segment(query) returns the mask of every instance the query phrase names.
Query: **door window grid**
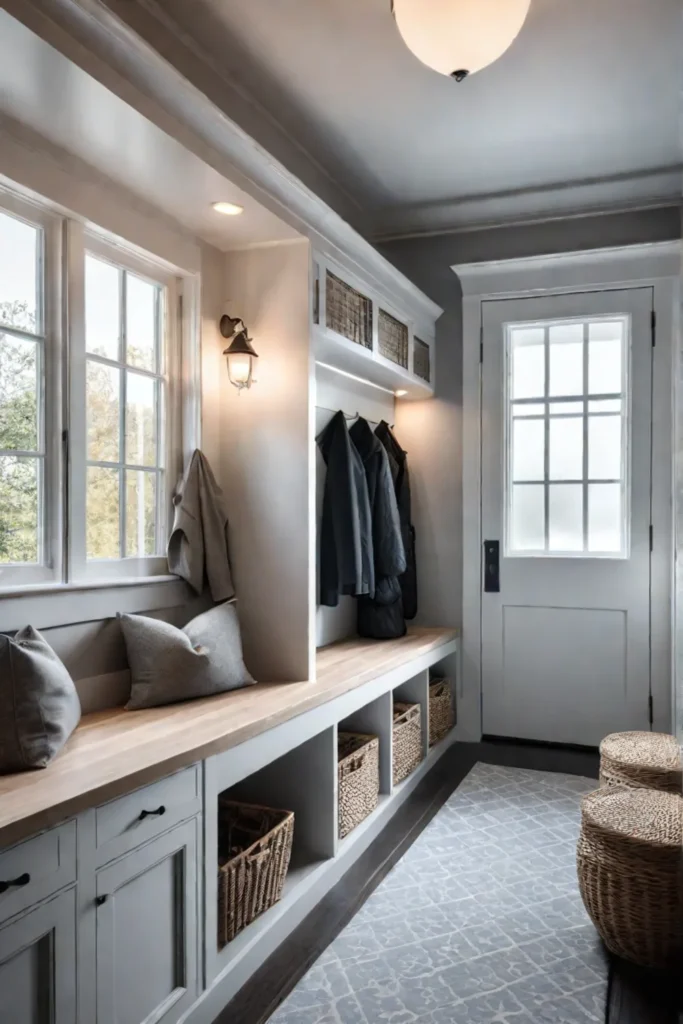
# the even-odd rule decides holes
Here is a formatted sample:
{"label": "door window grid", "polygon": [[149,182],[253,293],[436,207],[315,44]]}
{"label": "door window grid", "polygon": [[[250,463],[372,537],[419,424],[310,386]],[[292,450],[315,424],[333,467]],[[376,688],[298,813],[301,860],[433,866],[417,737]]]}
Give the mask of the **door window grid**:
{"label": "door window grid", "polygon": [[[506,429],[505,518],[506,554],[516,556],[550,555],[626,557],[628,541],[627,473],[629,432],[627,375],[630,323],[626,317],[508,326],[506,334]],[[580,347],[580,365],[570,366],[565,355],[565,378],[552,380],[553,355],[561,345]],[[606,339],[613,344],[618,337],[619,366],[600,365],[597,346]],[[591,385],[605,379],[617,389],[591,391]],[[554,450],[562,451],[559,469],[569,467],[577,472],[560,472],[554,464]],[[516,360],[520,347],[536,350],[528,354],[517,369]],[[523,425],[537,424],[541,429],[524,435]],[[529,441],[534,439],[536,451],[529,454]],[[597,367],[594,373],[590,360],[594,352]],[[596,425],[603,422],[601,439]],[[563,524],[559,530],[553,528],[554,521]],[[553,340],[553,331],[561,337]]]}
{"label": "door window grid", "polygon": [[86,254],[85,290],[86,310],[87,511],[86,544],[88,560],[140,558],[158,555],[163,544],[163,512],[165,508],[164,472],[166,383],[164,372],[164,287],[90,252]]}
{"label": "door window grid", "polygon": [[8,211],[0,211],[0,445],[0,561],[3,583],[11,582],[16,574],[10,567],[39,567],[47,564],[46,533],[45,467],[46,450],[45,411],[46,390],[45,381],[45,234],[42,225]]}

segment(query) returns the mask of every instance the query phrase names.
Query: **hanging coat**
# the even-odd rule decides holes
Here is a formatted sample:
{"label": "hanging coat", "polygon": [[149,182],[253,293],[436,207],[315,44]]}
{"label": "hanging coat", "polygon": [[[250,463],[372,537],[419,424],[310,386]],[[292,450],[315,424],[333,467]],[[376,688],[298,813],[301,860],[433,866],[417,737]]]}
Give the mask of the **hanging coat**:
{"label": "hanging coat", "polygon": [[375,579],[372,544],[372,525],[365,469],[362,461],[350,438],[344,414],[340,410],[318,437],[318,445],[327,467],[324,491],[320,541],[320,604],[333,607],[337,606],[340,595],[375,595]]}
{"label": "hanging coat", "polygon": [[403,601],[403,610],[405,618],[409,620],[414,619],[417,613],[417,581],[415,531],[411,521],[411,495],[407,456],[387,423],[383,420],[374,432],[387,452],[392,474],[401,524],[401,530],[406,555],[407,569],[400,579]]}
{"label": "hanging coat", "polygon": [[366,420],[359,418],[350,429],[349,434],[364,465],[372,523],[372,544],[375,580],[375,594],[358,599],[358,635],[379,639],[402,637],[406,630],[402,606],[401,588],[398,579],[406,570],[406,562],[399,514],[388,455]]}

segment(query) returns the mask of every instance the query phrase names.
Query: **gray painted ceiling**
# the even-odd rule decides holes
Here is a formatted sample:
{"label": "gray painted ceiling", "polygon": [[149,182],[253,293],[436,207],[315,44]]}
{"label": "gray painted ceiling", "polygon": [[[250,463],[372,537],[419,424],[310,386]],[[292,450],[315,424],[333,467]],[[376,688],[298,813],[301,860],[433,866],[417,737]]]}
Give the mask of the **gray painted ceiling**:
{"label": "gray painted ceiling", "polygon": [[683,14],[681,0],[532,0],[530,14],[518,39],[500,61],[459,85],[423,67],[404,46],[391,16],[389,0],[165,0],[158,4],[200,54],[207,56],[235,86],[297,142],[359,210],[359,217],[376,235],[453,227],[655,202],[681,195],[681,101],[683,81]]}

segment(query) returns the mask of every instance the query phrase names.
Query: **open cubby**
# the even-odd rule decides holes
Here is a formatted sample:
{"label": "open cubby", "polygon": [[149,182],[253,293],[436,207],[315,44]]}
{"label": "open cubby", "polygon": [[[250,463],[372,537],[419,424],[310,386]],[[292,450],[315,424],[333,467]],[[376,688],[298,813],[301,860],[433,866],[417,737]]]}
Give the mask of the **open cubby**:
{"label": "open cubby", "polygon": [[334,729],[325,730],[220,794],[237,801],[291,811],[295,814],[293,851],[290,870],[334,855],[336,826],[333,795],[336,783],[333,770],[332,757],[336,747]]}
{"label": "open cubby", "polygon": [[339,724],[339,731],[366,733],[378,736],[379,742],[380,795],[391,793],[391,693],[384,693],[375,700],[355,712]]}

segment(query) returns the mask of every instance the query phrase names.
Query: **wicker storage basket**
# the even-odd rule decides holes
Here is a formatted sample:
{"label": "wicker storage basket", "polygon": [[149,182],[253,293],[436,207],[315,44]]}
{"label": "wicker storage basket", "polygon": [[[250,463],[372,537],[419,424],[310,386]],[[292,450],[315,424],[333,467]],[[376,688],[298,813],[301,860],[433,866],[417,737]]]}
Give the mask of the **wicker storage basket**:
{"label": "wicker storage basket", "polygon": [[430,682],[429,689],[429,744],[430,748],[442,740],[454,726],[454,715],[451,686],[450,680],[445,678]]}
{"label": "wicker storage basket", "polygon": [[582,825],[577,858],[579,886],[586,909],[609,950],[639,965],[662,968],[679,964],[683,953],[683,879],[681,846],[683,841],[683,799],[675,795],[652,790],[617,787],[605,787],[585,797],[582,803]]}
{"label": "wicker storage basket", "polygon": [[351,341],[368,349],[372,348],[373,340],[372,301],[328,270],[326,276],[326,326]]}
{"label": "wicker storage basket", "polygon": [[395,701],[393,707],[393,781],[395,786],[415,770],[423,759],[421,708],[419,704],[404,703]]}
{"label": "wicker storage basket", "polygon": [[600,785],[618,785],[636,788],[652,788],[678,794],[682,792],[681,756],[678,744],[673,735],[644,732],[625,732],[608,735],[600,744]]}
{"label": "wicker storage basket", "polygon": [[413,370],[414,374],[429,383],[431,382],[431,353],[430,346],[415,336],[413,344]]}
{"label": "wicker storage basket", "polygon": [[221,946],[230,941],[257,917],[280,900],[291,856],[294,828],[294,816],[292,812],[239,803],[220,797],[218,808],[219,855],[218,890],[218,939]]}
{"label": "wicker storage basket", "polygon": [[339,838],[343,838],[366,818],[375,808],[378,802],[380,781],[379,776],[379,740],[377,736],[356,733],[340,732],[338,736],[338,822]]}
{"label": "wicker storage basket", "polygon": [[378,346],[380,354],[389,360],[406,369],[408,368],[409,341],[409,334],[408,327],[380,308],[378,319]]}

